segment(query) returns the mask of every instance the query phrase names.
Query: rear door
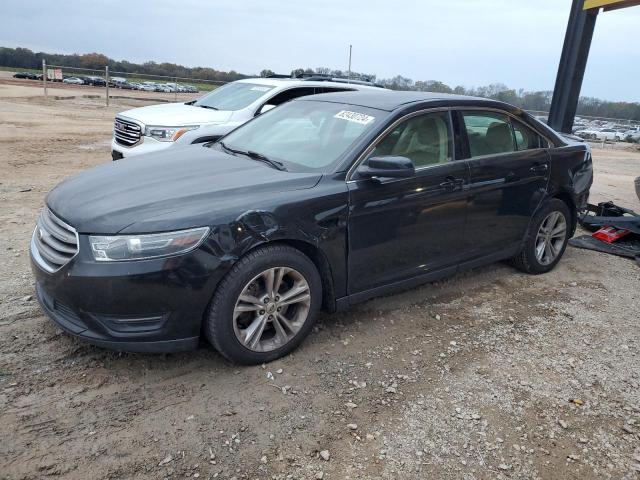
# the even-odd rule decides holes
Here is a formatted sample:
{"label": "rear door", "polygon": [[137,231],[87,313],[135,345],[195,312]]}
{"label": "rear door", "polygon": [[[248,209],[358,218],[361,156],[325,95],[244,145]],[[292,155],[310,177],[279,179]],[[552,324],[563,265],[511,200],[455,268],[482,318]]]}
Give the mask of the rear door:
{"label": "rear door", "polygon": [[507,252],[518,247],[524,236],[531,217],[545,195],[549,176],[549,158],[546,141],[530,128],[505,113],[494,111],[471,110],[459,112],[461,123],[466,134],[470,173],[470,182],[469,186],[470,200],[467,212],[466,248],[470,259]]}
{"label": "rear door", "polygon": [[465,218],[467,199],[466,187],[469,181],[468,165],[464,160],[455,160],[450,115],[449,111],[415,114],[399,122],[382,137],[368,156],[403,156],[411,159],[417,170],[412,178],[361,179],[348,182],[350,197],[349,236],[349,294],[359,293],[440,271],[455,271],[463,253],[462,246],[464,240]]}

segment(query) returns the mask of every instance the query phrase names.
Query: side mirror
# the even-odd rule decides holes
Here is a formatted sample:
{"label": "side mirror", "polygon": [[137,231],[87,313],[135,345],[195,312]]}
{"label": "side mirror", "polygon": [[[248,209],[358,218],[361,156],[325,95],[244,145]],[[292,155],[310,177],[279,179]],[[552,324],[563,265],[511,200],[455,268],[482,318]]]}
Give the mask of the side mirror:
{"label": "side mirror", "polygon": [[357,169],[358,178],[372,178],[376,177],[387,178],[408,178],[414,176],[415,172],[415,168],[412,160],[406,157],[398,156],[381,156],[379,157],[371,157],[364,161]]}
{"label": "side mirror", "polygon": [[259,115],[264,113],[276,107],[276,105],[270,104],[264,104],[259,110],[257,114]]}

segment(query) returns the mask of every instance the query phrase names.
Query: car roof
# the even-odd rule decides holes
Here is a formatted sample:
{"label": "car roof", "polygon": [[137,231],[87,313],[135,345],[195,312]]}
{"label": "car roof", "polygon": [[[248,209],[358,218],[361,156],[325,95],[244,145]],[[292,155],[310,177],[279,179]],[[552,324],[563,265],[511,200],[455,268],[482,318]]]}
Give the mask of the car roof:
{"label": "car roof", "polygon": [[350,88],[357,90],[382,90],[387,91],[384,88],[371,85],[365,85],[354,83],[327,81],[321,80],[323,81],[306,80],[294,78],[268,78],[259,77],[255,78],[248,78],[235,81],[234,83],[247,83],[263,85],[276,87],[295,86],[320,87],[327,87]]}
{"label": "car roof", "polygon": [[339,92],[314,95],[310,97],[301,97],[295,101],[320,101],[349,104],[387,111],[392,111],[409,104],[429,102],[436,103],[468,103],[472,105],[492,106],[497,106],[504,109],[511,110],[516,109],[516,107],[494,100],[478,97],[451,94],[428,92],[404,91],[396,91],[380,89],[367,89],[366,91],[344,92]]}

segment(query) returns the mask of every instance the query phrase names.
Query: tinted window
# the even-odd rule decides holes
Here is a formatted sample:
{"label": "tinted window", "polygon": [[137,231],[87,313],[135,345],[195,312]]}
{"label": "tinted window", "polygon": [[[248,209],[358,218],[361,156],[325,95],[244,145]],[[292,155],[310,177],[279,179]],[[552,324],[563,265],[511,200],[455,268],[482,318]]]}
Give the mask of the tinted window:
{"label": "tinted window", "polygon": [[403,156],[411,159],[416,168],[446,162],[452,160],[452,138],[448,112],[437,112],[414,117],[399,124],[384,138],[378,144],[370,156]]}
{"label": "tinted window", "polygon": [[279,105],[295,98],[314,94],[316,90],[312,87],[304,87],[302,88],[294,88],[288,89],[276,95],[272,98],[266,101],[266,104],[275,105]]}
{"label": "tinted window", "polygon": [[486,155],[506,153],[515,151],[514,137],[512,131],[510,123],[507,116],[497,113],[470,112],[462,114],[464,121],[469,143],[471,157]]}
{"label": "tinted window", "polygon": [[378,124],[387,113],[377,110],[351,105],[303,100],[289,102],[259,116],[225,136],[223,140],[224,144],[232,149],[257,152],[273,159],[283,162],[290,171],[324,171],[339,160],[352,144]]}
{"label": "tinted window", "polygon": [[518,151],[519,150],[524,150],[540,148],[543,145],[540,136],[532,130],[520,123],[513,121],[512,124],[514,131],[515,138]]}

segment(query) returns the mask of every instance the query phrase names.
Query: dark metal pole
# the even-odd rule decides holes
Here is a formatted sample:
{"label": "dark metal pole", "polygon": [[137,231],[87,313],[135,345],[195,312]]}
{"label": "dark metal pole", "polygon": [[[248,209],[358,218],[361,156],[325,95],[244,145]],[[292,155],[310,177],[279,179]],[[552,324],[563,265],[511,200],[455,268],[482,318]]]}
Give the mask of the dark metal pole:
{"label": "dark metal pole", "polygon": [[555,130],[567,133],[571,133],[573,122],[576,112],[590,47],[597,17],[598,9],[583,10],[584,0],[573,0],[559,66],[549,114],[548,123]]}

